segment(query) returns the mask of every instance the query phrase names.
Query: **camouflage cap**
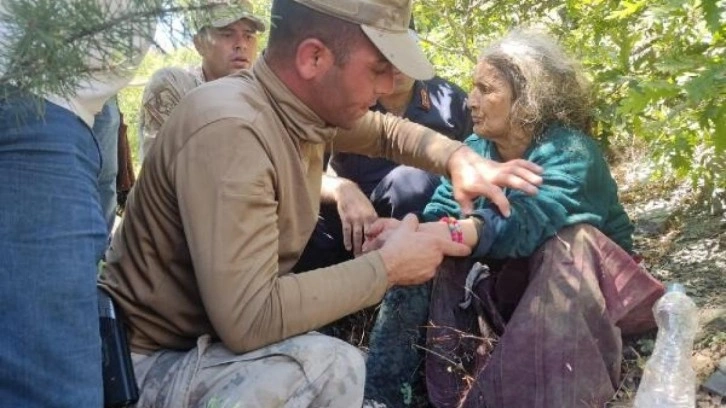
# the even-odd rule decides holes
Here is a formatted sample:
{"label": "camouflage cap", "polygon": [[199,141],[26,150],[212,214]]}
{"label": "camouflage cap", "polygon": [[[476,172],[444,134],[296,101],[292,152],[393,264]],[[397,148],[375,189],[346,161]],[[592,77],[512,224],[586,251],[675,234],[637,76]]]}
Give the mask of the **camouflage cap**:
{"label": "camouflage cap", "polygon": [[293,0],[322,13],[348,21],[359,24],[364,32],[371,41],[380,51],[398,70],[415,79],[430,79],[434,74],[433,67],[424,54],[415,38],[408,31],[413,0]]}
{"label": "camouflage cap", "polygon": [[221,28],[240,20],[248,20],[258,32],[265,31],[266,27],[262,20],[253,14],[253,8],[251,3],[246,0],[213,0],[204,2],[201,7],[192,17],[192,26],[198,31],[205,27]]}

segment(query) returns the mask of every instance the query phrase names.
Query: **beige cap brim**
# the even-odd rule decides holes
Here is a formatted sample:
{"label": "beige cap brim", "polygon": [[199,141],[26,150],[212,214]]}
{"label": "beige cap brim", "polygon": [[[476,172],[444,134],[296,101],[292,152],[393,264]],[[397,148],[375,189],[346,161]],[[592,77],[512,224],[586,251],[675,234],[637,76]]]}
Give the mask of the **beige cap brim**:
{"label": "beige cap brim", "polygon": [[241,20],[247,20],[252,23],[253,27],[259,32],[264,32],[266,28],[265,24],[261,20],[255,16],[248,13],[244,13],[233,17],[229,17],[216,20],[211,23],[211,26],[217,28],[222,28],[235,22]]}
{"label": "beige cap brim", "polygon": [[434,69],[422,51],[415,37],[410,34],[408,30],[401,32],[395,32],[378,29],[361,23],[361,28],[371,41],[388,60],[400,71],[408,76],[418,80],[424,80],[431,79],[434,75]]}

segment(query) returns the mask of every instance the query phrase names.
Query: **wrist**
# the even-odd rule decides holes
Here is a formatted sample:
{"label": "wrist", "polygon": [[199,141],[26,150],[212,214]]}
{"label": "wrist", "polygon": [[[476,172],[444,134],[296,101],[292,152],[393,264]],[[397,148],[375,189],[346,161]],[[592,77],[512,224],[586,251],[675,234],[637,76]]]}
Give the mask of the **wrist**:
{"label": "wrist", "polygon": [[333,196],[337,203],[347,194],[350,189],[358,189],[357,184],[345,178],[335,177],[335,186],[333,190]]}
{"label": "wrist", "polygon": [[462,227],[463,235],[463,243],[471,248],[475,248],[479,241],[479,234],[483,221],[477,217],[469,217],[463,220],[459,220]]}
{"label": "wrist", "polygon": [[341,177],[324,174],[323,176],[321,192],[321,201],[328,203],[338,203],[344,195],[346,190],[352,186],[357,186],[351,181]]}
{"label": "wrist", "polygon": [[398,260],[399,258],[396,253],[391,251],[384,246],[377,250],[380,256],[384,266],[387,275],[388,283],[389,288],[397,283],[397,278],[395,275],[399,263]]}
{"label": "wrist", "polygon": [[452,241],[459,243],[463,243],[464,241],[462,226],[458,219],[451,217],[446,216],[441,218],[440,222],[444,223],[448,228],[449,234]]}
{"label": "wrist", "polygon": [[453,179],[453,176],[456,171],[456,166],[460,163],[461,159],[459,156],[464,153],[462,152],[467,148],[466,144],[461,143],[461,145],[454,149],[449,156],[446,162],[445,174],[449,179]]}
{"label": "wrist", "polygon": [[438,224],[445,225],[448,231],[448,235],[452,241],[464,244],[472,248],[473,248],[477,245],[479,237],[479,230],[481,226],[481,221],[477,218],[471,217],[461,220],[456,219],[452,217],[443,217]]}

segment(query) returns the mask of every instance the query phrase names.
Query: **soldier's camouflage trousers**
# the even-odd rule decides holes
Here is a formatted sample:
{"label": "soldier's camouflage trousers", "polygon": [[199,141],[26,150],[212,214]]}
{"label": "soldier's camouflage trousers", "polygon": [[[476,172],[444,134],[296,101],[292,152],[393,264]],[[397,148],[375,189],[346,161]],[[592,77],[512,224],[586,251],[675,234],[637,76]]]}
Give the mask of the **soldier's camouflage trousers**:
{"label": "soldier's camouflage trousers", "polygon": [[363,399],[365,364],[361,353],[354,347],[340,340],[317,333],[309,333],[285,340],[245,354],[234,354],[219,342],[212,342],[208,335],[198,338],[197,347],[189,351],[162,350],[151,355],[131,354],[140,391],[140,398],[136,408],[177,408],[192,407],[196,408],[323,407],[361,407]]}

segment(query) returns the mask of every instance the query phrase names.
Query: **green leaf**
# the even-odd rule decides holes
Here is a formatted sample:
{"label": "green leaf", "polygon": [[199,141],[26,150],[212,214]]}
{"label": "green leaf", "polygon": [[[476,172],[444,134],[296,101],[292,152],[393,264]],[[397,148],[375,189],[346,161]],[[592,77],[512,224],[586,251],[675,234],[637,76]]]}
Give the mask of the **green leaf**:
{"label": "green leaf", "polygon": [[622,20],[632,16],[637,13],[641,11],[646,5],[646,3],[641,1],[624,1],[620,3],[621,8],[613,12],[605,19],[608,20]]}
{"label": "green leaf", "polygon": [[726,105],[722,105],[720,110],[717,114],[713,119],[714,126],[713,137],[713,141],[717,152],[722,153],[726,150]]}
{"label": "green leaf", "polygon": [[702,6],[705,19],[707,26],[712,33],[720,32],[724,28],[721,19],[721,14],[725,12],[721,10],[719,6],[719,2],[715,0],[701,0],[701,4]]}

